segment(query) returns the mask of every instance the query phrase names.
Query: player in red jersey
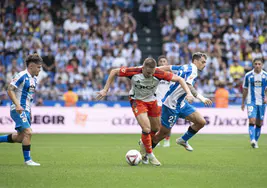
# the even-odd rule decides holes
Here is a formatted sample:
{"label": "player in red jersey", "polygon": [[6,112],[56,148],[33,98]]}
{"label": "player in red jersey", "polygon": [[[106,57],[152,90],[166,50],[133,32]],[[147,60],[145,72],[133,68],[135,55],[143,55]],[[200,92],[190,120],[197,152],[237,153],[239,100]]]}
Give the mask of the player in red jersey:
{"label": "player in red jersey", "polygon": [[155,93],[160,80],[164,80],[168,81],[179,82],[187,94],[186,98],[188,102],[193,102],[193,96],[186,83],[182,78],[169,72],[166,72],[156,68],[156,61],[152,58],[146,58],[144,62],[142,67],[123,67],[114,69],[111,71],[103,90],[98,93],[97,100],[104,98],[107,94],[111,84],[116,76],[127,77],[131,79],[131,89],[129,93],[129,97],[133,112],[138,122],[142,129],[142,134],[141,139],[143,148],[145,148],[141,150],[142,157],[147,157],[150,163],[157,166],[161,165],[153,153],[152,148],[152,138],[159,129],[160,127],[160,118],[161,112],[156,99]]}

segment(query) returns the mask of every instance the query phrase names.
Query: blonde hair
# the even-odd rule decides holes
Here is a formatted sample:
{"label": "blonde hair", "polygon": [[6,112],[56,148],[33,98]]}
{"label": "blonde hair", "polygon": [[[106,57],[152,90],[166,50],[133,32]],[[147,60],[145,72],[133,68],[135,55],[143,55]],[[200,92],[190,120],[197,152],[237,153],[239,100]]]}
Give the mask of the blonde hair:
{"label": "blonde hair", "polygon": [[156,59],[150,58],[146,58],[144,61],[143,65],[144,67],[155,68],[157,64],[155,60]]}

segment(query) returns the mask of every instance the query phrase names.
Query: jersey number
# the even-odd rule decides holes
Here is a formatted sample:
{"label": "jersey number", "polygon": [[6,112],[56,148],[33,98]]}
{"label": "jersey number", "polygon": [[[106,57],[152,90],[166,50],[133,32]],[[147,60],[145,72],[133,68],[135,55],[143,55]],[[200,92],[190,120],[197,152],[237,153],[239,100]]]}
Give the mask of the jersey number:
{"label": "jersey number", "polygon": [[172,127],[174,125],[176,117],[175,119],[175,116],[169,116],[168,122],[170,123],[170,127]]}

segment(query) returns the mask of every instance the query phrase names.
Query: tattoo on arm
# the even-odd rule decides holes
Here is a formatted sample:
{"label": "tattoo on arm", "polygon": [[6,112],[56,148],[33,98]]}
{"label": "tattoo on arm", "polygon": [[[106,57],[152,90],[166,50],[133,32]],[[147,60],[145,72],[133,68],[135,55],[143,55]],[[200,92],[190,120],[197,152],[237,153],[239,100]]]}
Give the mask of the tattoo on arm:
{"label": "tattoo on arm", "polygon": [[187,84],[193,96],[195,97],[199,94],[198,93],[194,87],[190,84]]}
{"label": "tattoo on arm", "polygon": [[15,91],[16,89],[16,87],[10,84],[9,83],[8,90],[9,91]]}

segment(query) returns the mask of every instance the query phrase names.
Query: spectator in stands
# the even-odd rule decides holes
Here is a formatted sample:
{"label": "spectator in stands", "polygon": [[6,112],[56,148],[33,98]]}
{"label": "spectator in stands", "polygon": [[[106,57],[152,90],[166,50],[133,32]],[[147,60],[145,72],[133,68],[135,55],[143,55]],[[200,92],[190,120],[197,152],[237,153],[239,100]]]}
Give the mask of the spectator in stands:
{"label": "spectator in stands", "polygon": [[43,58],[42,56],[43,60],[43,67],[44,71],[46,71],[49,75],[49,77],[50,75],[53,81],[54,79],[54,78],[56,71],[56,64],[54,55],[52,53],[51,49],[48,49],[46,46],[45,50]]}
{"label": "spectator in stands", "polygon": [[78,96],[74,91],[73,93],[73,89],[71,85],[68,86],[68,90],[65,94],[64,92],[63,99],[65,102],[65,106],[68,107],[72,107],[76,106],[76,104],[78,100]]}
{"label": "spectator in stands", "polygon": [[235,79],[240,79],[244,76],[245,70],[244,72],[244,67],[241,66],[237,60],[234,60],[233,65],[230,66],[230,73],[232,78]]}
{"label": "spectator in stands", "polygon": [[216,89],[215,94],[215,104],[216,108],[228,108],[229,98],[229,94],[228,90],[225,89],[225,84],[224,82],[220,82],[218,86],[218,89]]}
{"label": "spectator in stands", "polygon": [[189,19],[187,15],[185,15],[184,10],[181,10],[180,13],[180,15],[175,18],[175,20],[174,25],[180,30],[184,30],[188,28],[189,26]]}
{"label": "spectator in stands", "polygon": [[42,98],[38,98],[35,104],[35,106],[44,106],[43,99]]}
{"label": "spectator in stands", "polygon": [[41,34],[44,34],[46,30],[48,33],[54,34],[54,25],[49,15],[47,14],[46,14],[40,24],[40,30]]}
{"label": "spectator in stands", "polygon": [[[36,52],[43,57],[48,55],[49,48],[54,57],[56,66],[56,76],[54,80],[46,77],[51,71],[45,68],[40,74],[37,81],[41,83],[42,91],[38,95],[44,99],[52,98],[49,94],[54,81],[61,95],[67,90],[67,84],[78,82],[76,78],[83,79],[86,84],[87,89],[95,91],[103,82],[96,82],[96,78],[105,79],[111,64],[116,66],[127,65],[139,65],[142,58],[140,50],[137,45],[138,38],[136,30],[137,26],[136,21],[132,15],[133,11],[133,1],[114,1],[115,5],[104,1],[70,1],[66,0],[58,1],[45,0],[39,1],[28,1],[7,1],[1,3],[0,24],[0,61],[3,67],[2,72],[3,76],[1,82],[3,87],[16,71],[14,67],[24,69],[23,56]],[[214,74],[219,80],[233,82],[233,88],[240,92],[240,79],[244,74],[235,73],[237,69],[246,72],[251,70],[251,61],[256,57],[264,57],[264,69],[267,70],[267,24],[266,3],[258,1],[239,1],[233,4],[229,1],[200,1],[199,4],[191,0],[183,0],[179,1],[157,1],[163,43],[163,51],[165,55],[170,54],[174,45],[176,56],[180,58],[175,64],[184,64],[190,62],[191,54],[195,51],[206,51],[210,57],[206,62],[213,64],[212,70],[199,74],[206,86],[198,83],[205,95],[213,92],[215,85]],[[125,81],[117,80],[114,86],[114,96],[118,93],[127,92],[129,84]],[[153,10],[155,1],[147,0],[138,2],[143,11]],[[113,63],[121,58],[125,60],[121,63]],[[237,60],[240,66],[231,65]],[[206,79],[207,73],[213,76]],[[116,100],[116,96],[107,99]],[[179,17],[181,22],[175,21]],[[231,69],[232,76],[228,76]],[[120,51],[122,56],[117,57]],[[145,11],[144,14],[152,14]],[[125,7],[130,8],[125,11]],[[5,97],[5,91],[2,96]]]}

